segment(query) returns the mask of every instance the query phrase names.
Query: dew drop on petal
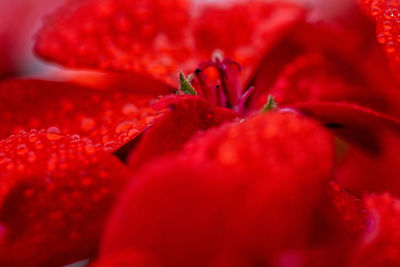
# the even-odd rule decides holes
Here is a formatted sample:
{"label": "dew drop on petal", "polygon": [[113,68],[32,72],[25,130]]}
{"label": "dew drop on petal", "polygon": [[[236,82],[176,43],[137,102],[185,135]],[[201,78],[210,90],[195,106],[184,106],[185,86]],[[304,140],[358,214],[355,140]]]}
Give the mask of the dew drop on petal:
{"label": "dew drop on petal", "polygon": [[137,106],[131,103],[129,103],[125,104],[122,108],[122,113],[125,115],[132,115],[138,112],[139,110]]}
{"label": "dew drop on petal", "polygon": [[31,133],[28,137],[29,142],[32,142],[33,143],[37,141],[38,139],[38,137],[36,133]]}
{"label": "dew drop on petal", "polygon": [[6,162],[7,160],[7,158],[6,154],[2,153],[0,153],[0,164],[2,164]]}
{"label": "dew drop on petal", "polygon": [[27,155],[27,159],[29,163],[30,163],[34,162],[37,158],[37,156],[35,152],[31,151],[29,151]]}
{"label": "dew drop on petal", "polygon": [[131,138],[132,138],[138,135],[140,132],[138,129],[131,129],[128,133],[128,137]]}
{"label": "dew drop on petal", "polygon": [[110,141],[106,143],[105,143],[103,148],[104,150],[105,151],[110,152],[114,150],[117,144],[118,143],[114,141]]}
{"label": "dew drop on petal", "polygon": [[56,127],[52,127],[48,128],[46,135],[47,139],[53,141],[61,139],[63,137],[60,134],[60,130]]}
{"label": "dew drop on petal", "polygon": [[43,148],[43,143],[39,140],[40,141],[36,141],[35,144],[35,148],[38,149],[38,150]]}
{"label": "dew drop on petal", "polygon": [[20,144],[16,147],[16,151],[17,155],[18,155],[22,156],[27,154],[28,150],[27,146],[24,144]]}
{"label": "dew drop on petal", "polygon": [[75,141],[80,141],[80,136],[77,134],[75,134],[70,137]]}
{"label": "dew drop on petal", "polygon": [[123,121],[125,122],[121,122],[116,128],[116,133],[119,134],[123,133],[124,132],[133,128],[134,127],[134,123],[131,121]]}

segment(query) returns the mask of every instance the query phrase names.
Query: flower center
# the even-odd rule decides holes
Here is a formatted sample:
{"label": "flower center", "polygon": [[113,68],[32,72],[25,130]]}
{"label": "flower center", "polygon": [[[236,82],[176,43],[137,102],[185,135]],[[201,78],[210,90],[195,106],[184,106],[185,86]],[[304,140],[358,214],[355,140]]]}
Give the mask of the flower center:
{"label": "flower center", "polygon": [[245,104],[249,97],[254,90],[253,86],[244,91],[239,78],[241,68],[240,64],[228,58],[223,59],[219,54],[214,54],[213,59],[201,62],[190,79],[191,84],[194,88],[197,94],[205,98],[212,103],[221,107],[233,109],[240,114],[244,114]]}

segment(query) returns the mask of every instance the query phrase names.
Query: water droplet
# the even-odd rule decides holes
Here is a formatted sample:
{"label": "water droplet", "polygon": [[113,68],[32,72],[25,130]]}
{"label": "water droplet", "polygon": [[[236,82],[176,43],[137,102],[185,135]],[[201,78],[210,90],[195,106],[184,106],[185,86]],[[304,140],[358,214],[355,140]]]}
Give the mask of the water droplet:
{"label": "water droplet", "polygon": [[28,152],[28,149],[26,145],[25,144],[21,144],[16,147],[16,151],[17,155],[23,156],[24,155]]}
{"label": "water droplet", "polygon": [[36,133],[31,133],[28,137],[29,142],[33,142],[32,143],[37,141],[38,139],[38,137]]}
{"label": "water droplet", "polygon": [[135,105],[131,103],[126,103],[122,108],[122,112],[123,114],[128,116],[129,115],[133,115],[139,111],[138,107]]}
{"label": "water droplet", "polygon": [[6,162],[8,158],[7,157],[5,153],[0,153],[0,164],[2,164]]}
{"label": "water droplet", "polygon": [[124,132],[133,128],[134,127],[134,123],[131,121],[123,121],[125,122],[121,122],[116,128],[116,133],[119,134],[123,133]]}
{"label": "water droplet", "polygon": [[27,155],[27,158],[28,162],[32,163],[33,162],[37,159],[37,157],[35,153],[36,152],[30,151],[29,151]]}
{"label": "water droplet", "polygon": [[40,140],[35,143],[35,148],[38,149],[38,150],[43,148],[43,144]]}
{"label": "water droplet", "polygon": [[138,129],[131,129],[128,133],[128,137],[131,138],[132,138],[138,135],[140,132]]}
{"label": "water droplet", "polygon": [[80,136],[77,134],[75,134],[70,137],[75,141],[80,141]]}
{"label": "water droplet", "polygon": [[11,170],[15,167],[13,162],[11,162],[11,159],[8,159],[7,162],[10,162],[6,165],[6,169],[8,170]]}
{"label": "water droplet", "polygon": [[104,145],[103,149],[105,150],[103,151],[109,152],[114,150],[117,144],[115,141],[110,141],[105,144]]}
{"label": "water droplet", "polygon": [[60,130],[56,127],[51,127],[49,128],[48,129],[46,135],[47,139],[54,141],[57,140],[61,139],[62,137],[60,134]]}
{"label": "water droplet", "polygon": [[396,48],[394,42],[388,42],[385,47],[387,53],[391,53],[395,52]]}
{"label": "water droplet", "polygon": [[377,36],[377,40],[380,44],[384,44],[386,42],[386,38],[384,34],[378,34]]}

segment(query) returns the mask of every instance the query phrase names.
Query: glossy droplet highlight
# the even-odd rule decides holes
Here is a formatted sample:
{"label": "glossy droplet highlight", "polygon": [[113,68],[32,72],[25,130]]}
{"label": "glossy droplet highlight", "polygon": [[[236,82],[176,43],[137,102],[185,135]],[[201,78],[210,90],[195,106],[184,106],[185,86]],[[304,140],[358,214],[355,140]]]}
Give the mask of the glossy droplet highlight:
{"label": "glossy droplet highlight", "polygon": [[33,133],[29,134],[28,138],[29,142],[32,142],[33,143],[37,141],[38,139],[38,137],[36,133]]}
{"label": "glossy droplet highlight", "polygon": [[125,104],[122,108],[122,113],[125,115],[133,115],[139,111],[138,107],[135,105],[131,103],[129,103]]}
{"label": "glossy droplet highlight", "polygon": [[49,128],[48,129],[46,134],[46,138],[49,140],[54,140],[52,141],[58,140],[62,138],[60,130],[56,127],[51,127]]}
{"label": "glossy droplet highlight", "polygon": [[29,151],[27,155],[27,159],[29,163],[30,163],[34,162],[37,158],[36,153],[32,151]]}
{"label": "glossy droplet highlight", "polygon": [[21,144],[17,146],[16,151],[17,155],[23,156],[24,155],[28,153],[28,149],[26,145],[25,144]]}
{"label": "glossy droplet highlight", "polygon": [[129,130],[133,128],[134,127],[134,123],[131,121],[125,121],[121,123],[116,127],[116,133],[119,134],[120,134]]}

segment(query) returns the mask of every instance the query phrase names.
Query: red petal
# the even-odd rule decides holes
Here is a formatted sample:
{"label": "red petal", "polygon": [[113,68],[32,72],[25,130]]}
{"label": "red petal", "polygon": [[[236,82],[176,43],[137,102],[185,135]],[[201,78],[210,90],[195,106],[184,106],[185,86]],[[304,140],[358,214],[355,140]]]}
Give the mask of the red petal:
{"label": "red petal", "polygon": [[348,192],[343,190],[336,183],[331,183],[331,189],[329,192],[329,198],[334,208],[336,218],[333,223],[339,224],[345,228],[347,233],[356,238],[361,232],[365,230],[366,225],[366,212],[365,207],[361,200],[357,198]]}
{"label": "red petal", "polygon": [[398,176],[400,169],[398,153],[400,149],[400,138],[399,131],[395,131],[388,129],[381,129],[378,136],[379,144],[379,152],[374,154],[366,153],[355,148],[350,148],[344,156],[342,161],[338,167],[335,176],[339,184],[340,184],[345,188],[360,196],[366,192],[371,192],[378,193],[389,192],[396,196],[400,196],[400,182]]}
{"label": "red petal", "polygon": [[196,132],[206,130],[210,128],[218,126],[226,121],[230,121],[239,116],[234,111],[214,106],[202,98],[193,96],[168,96],[158,104],[161,108],[168,107],[172,110],[167,113],[151,127],[147,131],[138,145],[129,157],[128,162],[131,167],[136,168],[151,159],[166,153],[177,153],[183,146]]}
{"label": "red petal", "polygon": [[154,257],[150,256],[146,253],[136,251],[131,249],[127,249],[101,257],[100,259],[90,265],[90,267],[105,267],[116,266],[127,267],[131,266],[138,267],[159,267],[164,266],[154,260]]}
{"label": "red petal", "polygon": [[155,119],[159,112],[152,110],[150,103],[153,97],[149,96],[132,94],[129,90],[110,90],[106,91],[94,90],[70,84],[35,80],[11,80],[0,84],[0,136],[6,137],[21,130],[40,129],[55,126],[59,128],[62,134],[78,134],[82,137],[90,137],[95,144],[99,144],[109,151],[120,147],[138,134]]}
{"label": "red petal", "polygon": [[300,266],[327,267],[348,266],[349,259],[353,258],[354,247],[358,244],[361,234],[365,231],[367,214],[365,208],[364,203],[349,193],[343,190],[336,183],[331,183],[331,188],[320,203],[319,210],[312,215],[316,218],[311,235],[311,240],[313,240],[313,245],[304,249],[292,249],[284,251],[278,255],[276,261],[277,266]]}
{"label": "red petal", "polygon": [[359,196],[366,192],[390,192],[396,196],[400,195],[400,185],[398,177],[399,169],[398,151],[400,148],[400,121],[397,117],[393,117],[373,110],[355,105],[343,103],[315,102],[313,103],[300,103],[290,106],[305,114],[319,120],[334,131],[337,135],[352,144],[349,149],[336,169],[336,178],[339,184],[344,188]]}
{"label": "red petal", "polygon": [[151,254],[156,262],[160,262],[164,266],[207,266],[213,257],[220,249],[224,234],[224,224],[227,217],[234,211],[237,201],[240,197],[236,184],[232,178],[206,164],[201,165],[185,160],[178,160],[173,157],[166,160],[156,161],[138,175],[125,192],[112,216],[102,243],[101,258],[108,257],[110,253],[127,250],[138,253]]}
{"label": "red petal", "polygon": [[170,1],[150,0],[137,2],[126,0],[101,0],[88,0],[84,1],[71,1],[48,18],[45,25],[39,33],[35,50],[43,57],[70,67],[91,68],[145,73],[165,80],[169,83],[175,85],[178,70],[182,69],[188,71],[194,70],[200,60],[209,59],[214,49],[222,49],[229,56],[245,65],[249,72],[258,64],[266,47],[274,41],[295,22],[303,18],[303,10],[294,5],[264,3],[257,1],[250,3],[238,3],[234,1],[228,5],[217,7],[207,4],[195,4],[191,1],[179,0]]}
{"label": "red petal", "polygon": [[0,266],[59,266],[90,257],[95,253],[100,233],[107,215],[116,195],[119,191],[128,174],[126,168],[116,158],[105,152],[99,147],[95,147],[89,139],[79,139],[79,137],[67,137],[60,135],[57,128],[53,127],[46,131],[22,133],[0,141],[0,170],[1,176],[0,189],[0,205],[1,209],[0,222],[1,227],[0,248]]}
{"label": "red petal", "polygon": [[313,52],[302,54],[286,65],[271,88],[264,96],[259,99],[260,106],[266,103],[269,95],[274,96],[276,102],[281,105],[291,104],[297,102],[320,101],[347,102],[363,104],[371,108],[387,112],[390,111],[398,110],[396,99],[400,101],[400,96],[399,92],[391,94],[392,90],[386,90],[382,93],[382,88],[378,91],[366,81],[363,81],[356,77],[356,73],[348,73],[352,71],[343,67],[343,62],[336,62],[327,56],[319,52]]}
{"label": "red petal", "polygon": [[355,103],[393,114],[400,114],[400,110],[397,104],[400,100],[400,96],[395,79],[390,72],[389,66],[379,48],[368,36],[364,36],[349,27],[341,28],[337,25],[323,24],[312,25],[308,24],[297,24],[292,31],[285,35],[269,52],[254,77],[252,84],[257,89],[252,98],[255,107],[262,107],[268,95],[272,94],[278,99],[278,103],[293,103],[293,101],[342,101]]}
{"label": "red petal", "polygon": [[376,28],[376,33],[377,41],[382,44],[387,55],[391,61],[393,65],[394,69],[396,75],[399,75],[400,49],[399,50],[400,41],[398,37],[400,33],[400,13],[399,11],[400,5],[398,1],[388,0],[362,0],[361,2],[362,6],[366,13],[372,17],[377,23]]}
{"label": "red petal", "polygon": [[[308,168],[308,164],[314,160],[319,162],[321,158],[309,157],[316,154],[326,157],[327,160],[322,164],[313,164],[319,168],[314,168],[315,173],[328,173],[333,164],[330,158],[333,151],[331,146],[332,144],[328,133],[323,130],[319,125],[312,122],[305,118],[290,112],[273,112],[254,116],[243,122],[236,123],[233,125],[228,124],[216,129],[213,129],[193,139],[185,148],[183,153],[201,161],[214,160],[227,167],[252,173],[257,172],[264,173],[264,171],[282,176],[286,174],[299,173],[304,173],[310,171],[302,168]],[[285,162],[292,168],[282,168],[281,163]],[[268,147],[261,149],[259,144],[268,144]]]}
{"label": "red petal", "polygon": [[237,218],[233,220],[230,231],[234,233],[235,239],[227,241],[233,245],[227,250],[245,256],[252,253],[262,253],[262,257],[271,258],[276,250],[305,246],[312,231],[312,216],[325,188],[333,163],[333,152],[331,136],[318,125],[307,119],[292,113],[272,113],[255,116],[244,122],[223,126],[219,129],[211,130],[195,139],[187,145],[183,153],[186,157],[203,162],[211,161],[241,177],[246,177],[246,197],[237,208]]}
{"label": "red petal", "polygon": [[400,266],[400,200],[388,194],[384,194],[382,195],[370,195],[365,197],[365,201],[369,214],[369,218],[368,227],[364,235],[352,266],[364,266],[368,267],[377,266]]}
{"label": "red petal", "polygon": [[400,119],[389,115],[377,112],[371,109],[352,104],[344,103],[322,102],[310,102],[306,103],[297,103],[286,106],[297,110],[320,121],[330,128],[334,130],[337,135],[351,143],[359,146],[374,153],[378,153],[380,148],[380,142],[379,133],[387,129],[400,133]]}
{"label": "red petal", "polygon": [[[155,260],[169,266],[205,266],[211,263],[215,266],[229,266],[229,259],[251,266],[257,263],[271,263],[275,252],[285,248],[302,247],[307,244],[308,237],[313,228],[313,213],[321,199],[332,169],[333,151],[331,136],[321,127],[308,119],[290,113],[272,113],[254,117],[245,122],[226,125],[214,130],[207,131],[185,150],[180,159],[175,157],[155,161],[139,173],[122,198],[107,228],[102,248],[102,257],[106,258],[112,253],[128,249],[153,255]],[[233,155],[234,161],[225,154]]]}

